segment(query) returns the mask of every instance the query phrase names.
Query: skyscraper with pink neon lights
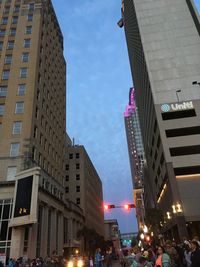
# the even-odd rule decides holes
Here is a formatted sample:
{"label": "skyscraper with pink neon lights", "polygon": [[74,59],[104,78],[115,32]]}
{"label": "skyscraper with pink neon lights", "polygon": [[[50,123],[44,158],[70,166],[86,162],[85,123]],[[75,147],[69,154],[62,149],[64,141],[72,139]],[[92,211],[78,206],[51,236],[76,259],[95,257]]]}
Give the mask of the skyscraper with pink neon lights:
{"label": "skyscraper with pink neon lights", "polygon": [[138,115],[135,99],[135,92],[134,88],[130,88],[129,95],[129,103],[126,108],[124,115],[126,133],[127,137],[127,142],[129,154],[131,172],[132,176],[133,188],[134,201],[136,205],[136,212],[138,223],[138,228],[141,229],[144,223],[144,212],[143,193],[144,165],[145,157],[141,133],[139,120]]}

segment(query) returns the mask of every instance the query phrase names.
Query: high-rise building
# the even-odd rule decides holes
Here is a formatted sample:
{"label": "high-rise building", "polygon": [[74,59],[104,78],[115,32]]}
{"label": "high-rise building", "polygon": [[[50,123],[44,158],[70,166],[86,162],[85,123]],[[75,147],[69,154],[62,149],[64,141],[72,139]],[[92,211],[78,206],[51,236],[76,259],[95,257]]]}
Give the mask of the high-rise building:
{"label": "high-rise building", "polygon": [[129,155],[133,187],[134,202],[136,206],[136,213],[138,224],[138,228],[141,229],[144,225],[144,208],[143,193],[144,189],[143,188],[144,175],[145,161],[145,157],[142,139],[139,121],[136,103],[135,98],[135,92],[134,88],[131,88],[129,94],[129,103],[126,107],[124,115],[125,125],[127,140]]}
{"label": "high-rise building", "polygon": [[66,199],[64,190],[65,168],[66,122],[66,65],[63,53],[63,37],[51,1],[35,0],[6,0],[0,2],[0,73],[1,77],[0,84],[0,237],[1,253],[5,253],[7,257],[17,257],[25,255],[29,258],[51,255],[52,251],[61,254],[64,248],[68,246],[70,220],[74,220],[79,228],[84,222],[84,217],[81,208]]}
{"label": "high-rise building", "polygon": [[85,218],[85,225],[87,228],[95,230],[99,235],[104,236],[104,223],[103,200],[103,196],[102,183],[100,178],[84,146],[80,145],[74,145],[67,147],[66,162],[66,175],[65,190],[67,198],[82,208]]}
{"label": "high-rise building", "polygon": [[177,238],[184,235],[193,235],[200,232],[200,215],[198,203],[200,199],[200,113],[200,88],[191,83],[200,81],[200,18],[193,0],[163,0],[159,1],[131,0],[122,0],[123,21],[127,42],[129,57],[136,95],[136,99],[149,175],[146,186],[152,188],[154,206],[160,208],[164,214],[162,225],[162,231],[167,236]]}

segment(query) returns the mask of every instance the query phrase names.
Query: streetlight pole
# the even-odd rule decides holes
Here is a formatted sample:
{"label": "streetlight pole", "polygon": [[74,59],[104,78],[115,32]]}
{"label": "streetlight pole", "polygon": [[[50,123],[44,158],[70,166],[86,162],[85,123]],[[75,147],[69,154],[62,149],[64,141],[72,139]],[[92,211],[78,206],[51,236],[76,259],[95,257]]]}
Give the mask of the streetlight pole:
{"label": "streetlight pole", "polygon": [[180,102],[179,94],[181,91],[181,89],[177,89],[179,90],[176,90],[176,94],[178,102]]}

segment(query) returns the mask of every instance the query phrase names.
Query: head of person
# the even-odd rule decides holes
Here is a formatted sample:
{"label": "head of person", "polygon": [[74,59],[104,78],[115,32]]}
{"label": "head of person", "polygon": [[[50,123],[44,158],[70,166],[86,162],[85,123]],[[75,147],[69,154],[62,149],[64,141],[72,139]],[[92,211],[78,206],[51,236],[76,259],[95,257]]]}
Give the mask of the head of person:
{"label": "head of person", "polygon": [[165,253],[165,251],[164,247],[160,246],[159,245],[157,251],[159,256],[160,255],[161,255]]}
{"label": "head of person", "polygon": [[193,240],[198,241],[199,241],[199,237],[198,236],[194,236]]}
{"label": "head of person", "polygon": [[172,242],[169,240],[167,240],[165,244],[166,249],[168,249],[172,247]]}
{"label": "head of person", "polygon": [[184,244],[183,249],[187,252],[191,251],[190,250],[190,246],[188,244]]}
{"label": "head of person", "polygon": [[197,241],[195,240],[194,239],[191,243],[191,247],[193,251],[194,250],[199,249],[199,245]]}

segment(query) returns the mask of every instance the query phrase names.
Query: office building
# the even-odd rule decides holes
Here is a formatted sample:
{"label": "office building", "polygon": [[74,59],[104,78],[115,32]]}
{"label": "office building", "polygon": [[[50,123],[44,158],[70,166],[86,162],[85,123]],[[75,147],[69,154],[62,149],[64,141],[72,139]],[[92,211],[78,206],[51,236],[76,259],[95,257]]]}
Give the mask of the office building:
{"label": "office building", "polygon": [[102,183],[94,166],[90,158],[85,149],[83,145],[74,145],[67,147],[66,160],[66,168],[65,191],[68,199],[75,203],[81,207],[83,211],[85,218],[85,225],[87,228],[95,230],[99,235],[104,236],[104,223],[103,200]]}
{"label": "office building", "polygon": [[135,100],[135,92],[134,88],[131,88],[129,94],[129,103],[126,108],[124,115],[125,125],[127,140],[129,155],[133,187],[134,202],[136,206],[136,213],[138,224],[138,229],[142,229],[144,222],[144,211],[143,190],[144,170],[145,158],[143,145],[138,115],[137,108]]}
{"label": "office building", "polygon": [[192,236],[200,232],[200,217],[199,206],[195,204],[200,201],[200,123],[200,91],[198,86],[193,85],[193,81],[200,81],[200,18],[193,0],[163,0],[159,1],[131,0],[122,0],[122,7],[123,22],[127,43],[130,62],[136,95],[136,99],[144,147],[149,173],[149,177],[146,186],[152,190],[154,206],[160,208],[163,212],[164,217],[161,223],[162,231],[166,236],[178,239],[186,234]]}
{"label": "office building", "polygon": [[63,37],[51,1],[33,0],[6,0],[0,2],[0,52],[1,56],[0,63],[0,72],[1,76],[0,85],[0,237],[0,243],[1,253],[15,258],[24,255],[28,258],[50,255],[54,251],[60,255],[65,247],[69,245],[69,239],[75,239],[75,233],[71,238],[69,233],[71,225],[71,219],[75,221],[78,228],[82,227],[84,220],[83,212],[78,206],[66,200],[64,188],[65,170],[66,119],[66,65],[63,53]]}

